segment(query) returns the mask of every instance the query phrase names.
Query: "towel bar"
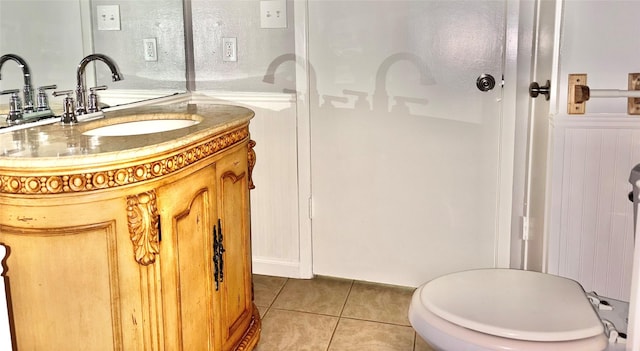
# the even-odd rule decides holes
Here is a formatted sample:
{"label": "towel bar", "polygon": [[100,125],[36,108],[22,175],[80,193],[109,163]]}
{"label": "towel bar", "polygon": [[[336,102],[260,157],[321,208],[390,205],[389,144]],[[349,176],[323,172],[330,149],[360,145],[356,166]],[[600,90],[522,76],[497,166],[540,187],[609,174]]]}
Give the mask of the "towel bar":
{"label": "towel bar", "polygon": [[569,86],[567,106],[567,110],[568,114],[584,114],[586,109],[586,102],[592,98],[611,98],[628,97],[628,107],[627,112],[631,115],[640,115],[640,73],[630,73],[628,80],[628,90],[608,89],[590,89],[587,83],[587,74],[569,74]]}

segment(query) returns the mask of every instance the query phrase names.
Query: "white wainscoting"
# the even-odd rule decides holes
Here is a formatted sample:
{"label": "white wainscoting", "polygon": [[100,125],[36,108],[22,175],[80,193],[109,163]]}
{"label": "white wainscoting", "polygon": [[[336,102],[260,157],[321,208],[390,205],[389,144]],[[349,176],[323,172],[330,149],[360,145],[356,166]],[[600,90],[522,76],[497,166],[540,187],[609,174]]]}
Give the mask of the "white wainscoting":
{"label": "white wainscoting", "polygon": [[300,267],[300,244],[298,215],[299,211],[298,194],[298,171],[296,107],[295,94],[263,93],[233,93],[198,91],[198,94],[206,95],[207,99],[201,101],[197,94],[192,95],[192,102],[225,103],[248,107],[255,111],[255,117],[251,120],[250,127],[251,138],[257,142],[255,149],[257,160],[253,173],[253,178],[256,188],[251,191],[251,209],[253,273],[300,278],[304,267]]}
{"label": "white wainscoting", "polygon": [[629,301],[633,258],[633,206],[627,197],[632,188],[628,181],[632,167],[640,162],[640,117],[589,115],[576,117],[563,116],[554,118],[551,122],[551,146],[550,191],[547,269],[550,273],[574,279],[581,283],[586,291],[594,291],[603,296]]}

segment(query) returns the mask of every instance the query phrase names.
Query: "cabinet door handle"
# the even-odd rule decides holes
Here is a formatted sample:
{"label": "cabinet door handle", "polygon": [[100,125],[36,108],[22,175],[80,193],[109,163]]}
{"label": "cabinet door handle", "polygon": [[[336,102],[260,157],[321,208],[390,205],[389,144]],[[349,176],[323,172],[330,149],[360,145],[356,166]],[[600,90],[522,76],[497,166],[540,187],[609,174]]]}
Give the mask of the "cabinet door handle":
{"label": "cabinet door handle", "polygon": [[219,283],[223,281],[224,277],[223,268],[224,270],[224,261],[223,254],[225,251],[223,243],[223,238],[221,226],[221,221],[222,220],[218,219],[218,226],[214,225],[213,230],[213,252],[214,274],[214,279],[217,292],[219,289]]}
{"label": "cabinet door handle", "polygon": [[218,239],[219,247],[218,245],[219,265],[219,281],[223,283],[224,277],[224,258],[223,254],[225,251],[223,239],[221,220],[219,218],[218,220]]}
{"label": "cabinet door handle", "polygon": [[218,249],[219,245],[218,240],[217,229],[216,225],[214,225],[213,230],[213,254],[214,274],[214,278],[216,290],[217,292],[219,289],[219,267],[218,263],[219,263]]}

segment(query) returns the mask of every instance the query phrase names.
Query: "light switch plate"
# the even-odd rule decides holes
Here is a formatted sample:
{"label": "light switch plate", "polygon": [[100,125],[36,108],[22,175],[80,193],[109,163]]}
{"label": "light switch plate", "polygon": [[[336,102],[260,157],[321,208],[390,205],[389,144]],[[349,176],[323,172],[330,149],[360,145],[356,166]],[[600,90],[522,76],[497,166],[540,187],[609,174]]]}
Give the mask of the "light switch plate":
{"label": "light switch plate", "polygon": [[264,0],[260,2],[260,12],[261,28],[287,28],[287,17],[286,0]]}
{"label": "light switch plate", "polygon": [[119,5],[97,5],[96,8],[96,18],[97,26],[98,30],[104,31],[113,30],[120,30],[121,28],[119,8]]}

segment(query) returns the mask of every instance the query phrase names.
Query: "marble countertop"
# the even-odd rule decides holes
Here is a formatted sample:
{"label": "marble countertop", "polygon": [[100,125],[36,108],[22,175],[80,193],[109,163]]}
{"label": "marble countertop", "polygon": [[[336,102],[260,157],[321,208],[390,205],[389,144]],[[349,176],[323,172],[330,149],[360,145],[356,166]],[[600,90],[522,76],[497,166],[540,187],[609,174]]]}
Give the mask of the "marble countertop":
{"label": "marble countertop", "polygon": [[[105,113],[104,117],[71,125],[63,125],[57,122],[53,124],[32,127],[0,134],[0,171],[7,170],[17,171],[22,169],[27,172],[39,169],[49,169],[74,168],[80,165],[97,167],[113,165],[120,160],[149,157],[181,147],[220,133],[225,130],[247,124],[254,114],[250,109],[231,105],[193,104],[185,103],[160,106],[148,106],[119,110]],[[83,133],[96,128],[113,124],[152,119],[190,119],[200,121],[189,127],[156,133],[125,136],[90,136]]]}

